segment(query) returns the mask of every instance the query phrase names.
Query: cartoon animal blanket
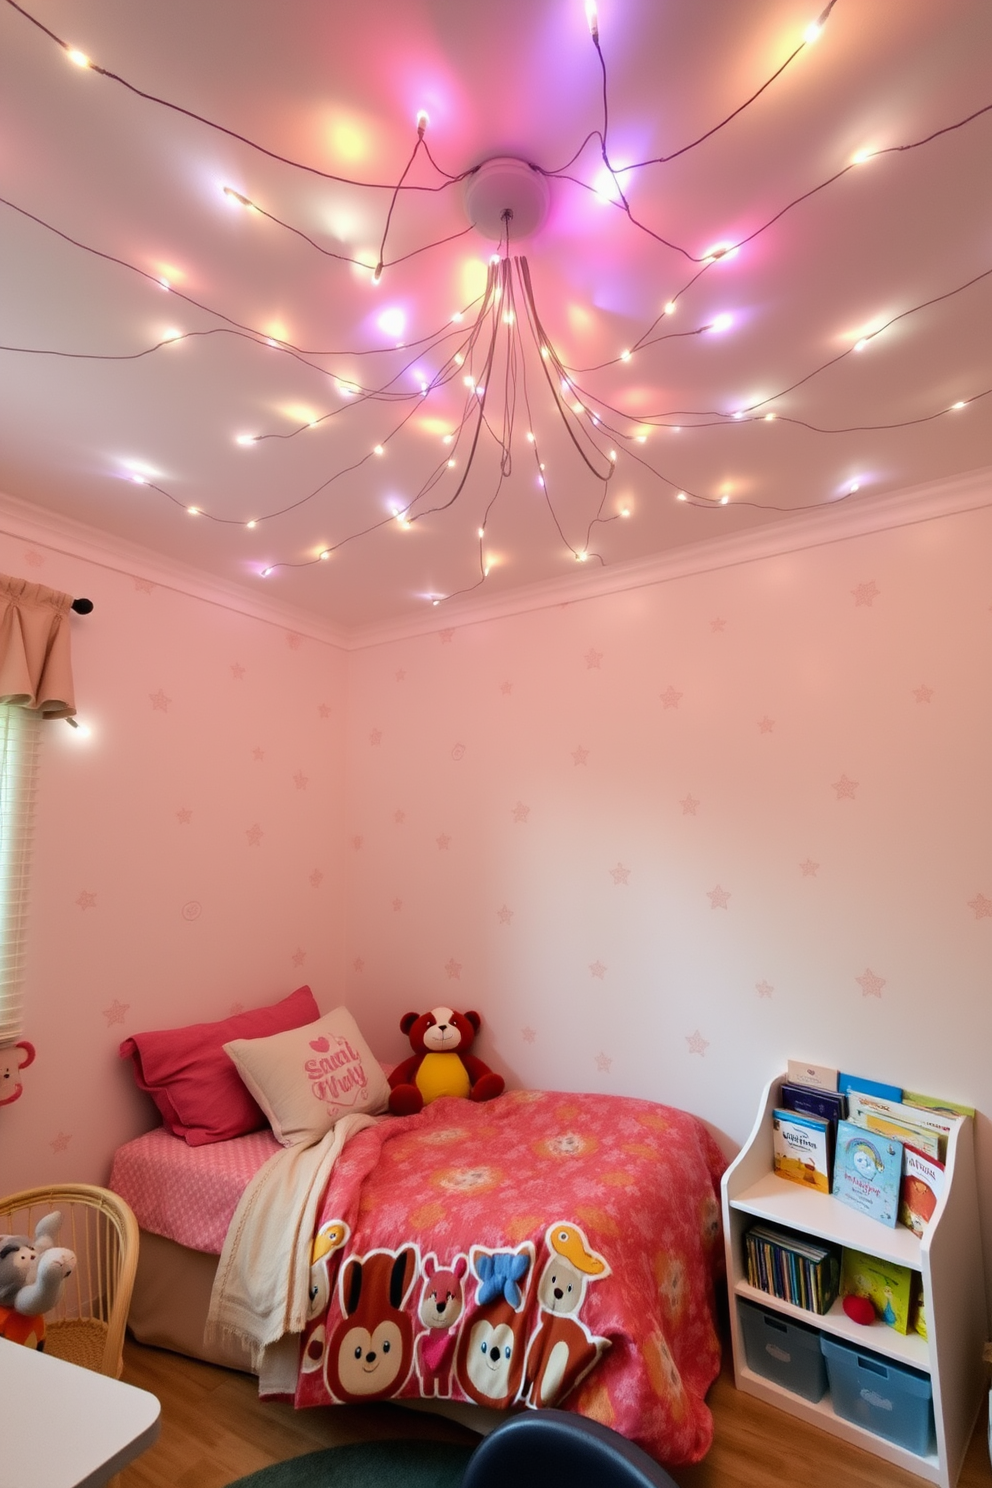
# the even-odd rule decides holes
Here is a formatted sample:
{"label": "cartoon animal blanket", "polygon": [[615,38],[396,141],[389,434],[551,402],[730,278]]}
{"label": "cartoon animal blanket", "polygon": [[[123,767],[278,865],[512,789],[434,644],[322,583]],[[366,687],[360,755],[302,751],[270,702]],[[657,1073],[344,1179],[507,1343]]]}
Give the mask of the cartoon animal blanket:
{"label": "cartoon animal blanket", "polygon": [[725,1161],[700,1122],[684,1112],[635,1099],[516,1091],[484,1105],[441,1098],[415,1116],[386,1120],[356,1134],[339,1155],[323,1200],[310,1255],[310,1317],[302,1336],[295,1401],[298,1406],[440,1396],[500,1408],[563,1406],[604,1422],[669,1464],[698,1461],[710,1446],[713,1425],[704,1397],[719,1368],[720,1349],[714,1323],[714,1283],[722,1261],[718,1183]]}

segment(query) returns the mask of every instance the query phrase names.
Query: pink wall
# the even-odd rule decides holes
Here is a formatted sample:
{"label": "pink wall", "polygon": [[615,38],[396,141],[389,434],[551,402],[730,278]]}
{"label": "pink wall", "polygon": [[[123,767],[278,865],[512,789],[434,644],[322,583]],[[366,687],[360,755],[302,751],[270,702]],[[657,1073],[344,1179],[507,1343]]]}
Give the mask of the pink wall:
{"label": "pink wall", "polygon": [[38,1046],[37,1062],[25,1072],[22,1098],[0,1112],[0,1191],[62,1179],[103,1182],[114,1146],[155,1122],[154,1108],[135,1088],[117,1046],[131,1032],[223,1017],[237,1004],[249,1007],[278,999],[308,980],[324,1011],[341,1001],[344,910],[340,865],[345,657],[333,647],[146,579],[62,554],[39,543],[0,539],[0,568],[95,601],[92,615],[73,618],[74,667],[80,720],[93,731],[84,739],[61,720],[44,725],[30,916],[25,1035]]}
{"label": "pink wall", "polygon": [[[369,999],[366,1023],[373,1041],[394,1058],[402,1051],[399,1014],[440,1002],[479,1009],[486,1025],[479,1052],[515,1084],[613,1091],[659,1099],[699,1112],[734,1143],[747,1135],[763,1082],[797,1055],[992,1109],[992,787],[989,677],[992,673],[992,511],[986,508],[615,594],[380,645],[352,655],[348,714],[349,1000]],[[992,1165],[989,1120],[980,1120],[980,1154],[986,1172]]]}

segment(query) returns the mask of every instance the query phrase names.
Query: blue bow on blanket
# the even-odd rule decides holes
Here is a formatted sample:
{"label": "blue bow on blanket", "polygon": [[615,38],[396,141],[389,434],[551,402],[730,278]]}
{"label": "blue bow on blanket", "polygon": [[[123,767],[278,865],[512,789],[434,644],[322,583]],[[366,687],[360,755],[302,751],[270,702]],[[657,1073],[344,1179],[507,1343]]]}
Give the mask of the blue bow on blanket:
{"label": "blue bow on blanket", "polygon": [[522,1294],[517,1283],[525,1276],[529,1263],[529,1257],[523,1253],[508,1251],[478,1257],[476,1267],[481,1284],[478,1291],[477,1301],[480,1306],[496,1300],[502,1295],[507,1302],[516,1309],[520,1305]]}

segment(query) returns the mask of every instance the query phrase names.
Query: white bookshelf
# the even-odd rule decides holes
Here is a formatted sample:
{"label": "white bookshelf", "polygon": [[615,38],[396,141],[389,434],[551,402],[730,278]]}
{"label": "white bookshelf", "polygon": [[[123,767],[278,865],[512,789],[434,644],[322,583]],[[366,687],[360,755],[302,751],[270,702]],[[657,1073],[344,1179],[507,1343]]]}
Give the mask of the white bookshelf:
{"label": "white bookshelf", "polygon": [[[986,1312],[971,1118],[960,1118],[948,1139],[944,1190],[923,1239],[902,1226],[889,1227],[857,1212],[830,1196],[805,1188],[773,1173],[772,1116],[785,1076],[778,1076],[765,1088],[755,1124],[743,1149],[723,1176],[722,1193],[733,1355],[737,1387],[944,1488],[955,1487],[986,1388],[982,1351],[986,1336]],[[741,1298],[897,1363],[927,1372],[931,1377],[936,1445],[933,1454],[923,1458],[835,1414],[828,1394],[815,1404],[748,1369],[738,1303]],[[868,1328],[851,1322],[838,1299],[828,1314],[820,1317],[748,1285],[742,1235],[755,1220],[766,1221],[912,1268],[922,1275],[928,1337],[900,1335],[880,1321]]]}

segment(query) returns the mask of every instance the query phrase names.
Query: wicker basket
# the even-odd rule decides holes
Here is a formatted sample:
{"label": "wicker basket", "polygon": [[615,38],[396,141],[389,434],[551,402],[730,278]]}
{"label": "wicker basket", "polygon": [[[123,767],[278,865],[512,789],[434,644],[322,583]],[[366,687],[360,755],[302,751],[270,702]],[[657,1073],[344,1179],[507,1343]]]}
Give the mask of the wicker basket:
{"label": "wicker basket", "polygon": [[29,1189],[0,1199],[0,1233],[33,1235],[37,1222],[53,1209],[62,1212],[62,1223],[56,1242],[76,1252],[77,1267],[66,1283],[59,1305],[46,1316],[46,1353],[115,1378],[121,1375],[123,1338],[137,1262],[139,1238],[136,1218],[126,1202],[108,1190],[81,1183]]}

